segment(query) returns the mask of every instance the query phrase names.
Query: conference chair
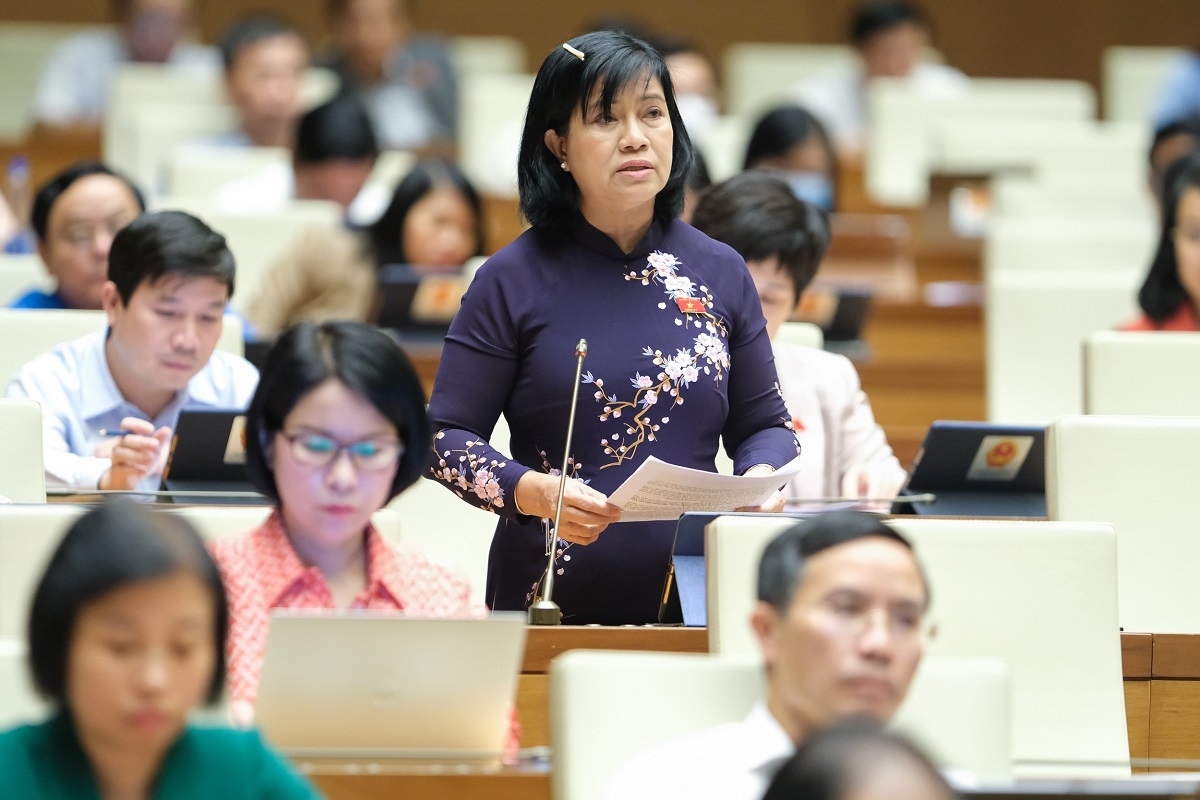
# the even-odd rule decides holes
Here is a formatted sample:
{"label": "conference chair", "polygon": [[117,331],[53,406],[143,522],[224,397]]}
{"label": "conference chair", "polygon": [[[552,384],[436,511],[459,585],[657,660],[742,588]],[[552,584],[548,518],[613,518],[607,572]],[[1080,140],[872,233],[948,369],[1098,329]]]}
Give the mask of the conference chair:
{"label": "conference chair", "polygon": [[887,205],[915,207],[927,202],[929,192],[929,175],[939,167],[934,143],[944,127],[956,121],[987,121],[1008,124],[1019,121],[1055,121],[1092,119],[1095,115],[1095,91],[1085,83],[1076,81],[997,79],[972,79],[964,90],[933,95],[915,90],[907,81],[895,79],[875,79],[867,89],[869,115],[872,121],[868,134],[864,166],[867,192],[876,202]]}
{"label": "conference chair", "polygon": [[1090,272],[1125,272],[1143,276],[1154,253],[1159,235],[1158,223],[1148,219],[1013,218],[1001,216],[991,221],[985,240],[983,260],[985,274],[1006,271],[1076,270]]}
{"label": "conference chair", "polygon": [[266,170],[276,170],[290,176],[292,167],[291,152],[285,148],[265,147],[230,147],[226,148],[185,146],[169,150],[166,156],[166,190],[169,195],[180,197],[214,198],[223,186]]}
{"label": "conference chair", "polygon": [[[0,309],[0,341],[5,343],[0,349],[0,385],[6,385],[22,366],[37,356],[60,344],[71,341],[104,328],[107,323],[104,311]],[[226,314],[216,349],[241,356],[244,352],[243,327],[240,318]]]}
{"label": "conference chair", "polygon": [[1084,345],[1084,414],[1103,414],[1200,416],[1200,335],[1188,332],[1126,332],[1100,331],[1088,337]]}
{"label": "conference chair", "polygon": [[1112,221],[1133,220],[1141,223],[1140,231],[1151,229],[1157,224],[1157,212],[1145,185],[1144,176],[1133,177],[1116,171],[1093,171],[1038,169],[1033,176],[1008,173],[997,174],[990,180],[991,219],[1106,220]]}
{"label": "conference chair", "polygon": [[39,256],[32,254],[13,255],[9,254],[0,254],[0,306],[6,305],[33,287],[47,292],[55,286],[54,281],[48,274]]}
{"label": "conference chair", "polygon": [[555,800],[591,800],[596,797],[615,768],[640,751],[674,737],[743,718],[764,695],[764,677],[761,666],[753,659],[691,654],[572,650],[554,659],[550,665],[550,731],[553,756],[552,783]]}
{"label": "conference chair", "polygon": [[151,203],[153,210],[176,209],[194,214],[224,236],[235,258],[237,267],[236,291],[231,303],[235,309],[244,311],[257,294],[263,279],[271,266],[288,248],[295,236],[310,226],[341,226],[343,214],[341,207],[332,201],[312,200],[295,200],[284,207],[237,211],[227,210],[211,199],[174,197],[161,197]]}
{"label": "conference chair", "polygon": [[40,403],[25,399],[0,399],[0,440],[5,443],[7,454],[0,462],[0,497],[15,503],[46,503],[42,442],[42,417]]}
{"label": "conference chair", "polygon": [[1143,277],[1133,270],[1016,270],[988,272],[985,277],[986,294],[985,327],[987,416],[991,422],[1045,424],[1061,414],[1082,412],[1083,377],[1081,352],[1084,339],[1096,331],[1109,329],[1137,315],[1136,293]]}
{"label": "conference chair", "polygon": [[0,75],[5,76],[0,82],[0,141],[19,141],[27,135],[36,123],[34,102],[37,86],[46,61],[53,51],[66,39],[78,33],[96,28],[86,25],[58,23],[0,22]]}
{"label": "conference chair", "polygon": [[791,344],[821,349],[824,345],[823,330],[817,324],[802,322],[786,322],[781,326],[777,335],[780,341]]}
{"label": "conference chair", "polygon": [[1111,524],[1117,532],[1116,580],[1120,588],[1118,623],[1127,632],[1200,634],[1200,620],[1194,567],[1200,557],[1200,526],[1195,507],[1196,488],[1200,485],[1200,417],[1131,417],[1095,416],[1063,416],[1050,425],[1047,441],[1047,501],[1049,517],[1054,520],[1096,520]]}
{"label": "conference chair", "polygon": [[[1111,525],[1098,522],[1029,522],[998,520],[926,520],[902,518],[888,522],[912,542],[931,582],[932,605],[928,616],[937,633],[926,646],[926,656],[999,658],[1008,665],[1012,683],[1013,772],[1017,777],[1114,776],[1130,773],[1117,610],[1116,536]],[[749,656],[759,651],[748,621],[754,604],[757,566],[765,544],[795,521],[787,518],[726,516],[709,524],[706,534],[709,649],[714,653]]]}
{"label": "conference chair", "polygon": [[466,75],[484,73],[497,74],[525,72],[527,56],[524,44],[518,38],[507,36],[455,36],[449,39],[450,60],[455,71],[460,78]]}
{"label": "conference chair", "polygon": [[46,703],[36,693],[31,680],[26,659],[27,648],[23,639],[7,638],[0,638],[0,731],[22,724],[40,721],[49,710]]}
{"label": "conference chair", "polygon": [[533,85],[534,75],[525,73],[469,73],[462,76],[460,83],[458,148],[460,167],[479,192],[514,199],[517,195],[516,167],[525,112]]}
{"label": "conference chair", "polygon": [[1102,56],[1102,88],[1105,119],[1124,120],[1143,123],[1151,119],[1156,101],[1169,71],[1176,61],[1189,51],[1181,48],[1112,46],[1104,49]]}
{"label": "conference chair", "polygon": [[724,50],[722,73],[727,113],[753,118],[779,103],[796,103],[796,88],[804,81],[824,73],[860,69],[858,56],[853,48],[847,45],[785,44],[777,43],[735,43]]}

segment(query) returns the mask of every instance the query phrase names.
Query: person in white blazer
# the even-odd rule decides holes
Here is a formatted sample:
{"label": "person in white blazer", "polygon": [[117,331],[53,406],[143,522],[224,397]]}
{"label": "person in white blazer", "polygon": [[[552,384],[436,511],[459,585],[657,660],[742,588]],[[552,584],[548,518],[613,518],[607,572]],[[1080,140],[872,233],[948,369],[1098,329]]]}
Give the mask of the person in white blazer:
{"label": "person in white blazer", "polygon": [[817,271],[831,238],[828,217],[821,209],[794,196],[786,182],[768,172],[751,170],[711,188],[699,201],[692,224],[712,238],[732,246],[746,262],[757,288],[771,339],[780,386],[801,446],[804,467],[784,491],[789,500],[837,497],[881,499],[896,496],[906,475],[876,421],[854,366],[845,356],[782,341],[777,336]]}

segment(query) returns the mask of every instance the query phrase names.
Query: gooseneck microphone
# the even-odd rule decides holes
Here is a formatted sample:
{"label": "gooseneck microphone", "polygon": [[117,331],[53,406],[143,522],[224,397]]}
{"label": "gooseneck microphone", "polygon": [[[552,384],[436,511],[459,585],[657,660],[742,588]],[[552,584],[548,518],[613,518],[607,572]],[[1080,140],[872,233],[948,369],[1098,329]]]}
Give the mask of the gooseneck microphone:
{"label": "gooseneck microphone", "polygon": [[547,551],[548,563],[540,597],[528,609],[528,622],[533,625],[561,625],[562,612],[559,606],[552,600],[555,575],[555,561],[559,540],[558,533],[570,461],[571,444],[583,362],[588,352],[587,340],[581,338],[576,344],[575,351],[577,362],[569,412],[565,444],[553,528],[547,540],[549,546]]}

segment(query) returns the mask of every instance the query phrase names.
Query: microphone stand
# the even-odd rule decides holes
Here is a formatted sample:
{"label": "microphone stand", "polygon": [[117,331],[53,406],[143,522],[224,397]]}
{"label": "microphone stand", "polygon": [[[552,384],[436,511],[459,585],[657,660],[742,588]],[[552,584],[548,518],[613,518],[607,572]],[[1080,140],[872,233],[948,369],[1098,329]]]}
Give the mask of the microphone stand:
{"label": "microphone stand", "polygon": [[528,620],[531,625],[561,625],[562,612],[559,606],[552,600],[555,572],[555,558],[559,541],[558,533],[568,472],[572,437],[583,362],[588,352],[588,344],[582,337],[577,343],[575,350],[577,362],[569,413],[566,438],[553,528],[549,541],[547,570],[541,598],[532,604],[528,611]]}

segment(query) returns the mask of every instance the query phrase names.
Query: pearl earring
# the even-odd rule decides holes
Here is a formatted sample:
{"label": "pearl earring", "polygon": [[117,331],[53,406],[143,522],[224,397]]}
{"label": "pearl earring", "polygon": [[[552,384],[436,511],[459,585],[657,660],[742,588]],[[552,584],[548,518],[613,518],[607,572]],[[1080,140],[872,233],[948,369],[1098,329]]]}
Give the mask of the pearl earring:
{"label": "pearl earring", "polygon": [[567,163],[563,160],[560,164],[562,170],[567,171],[569,171]]}

